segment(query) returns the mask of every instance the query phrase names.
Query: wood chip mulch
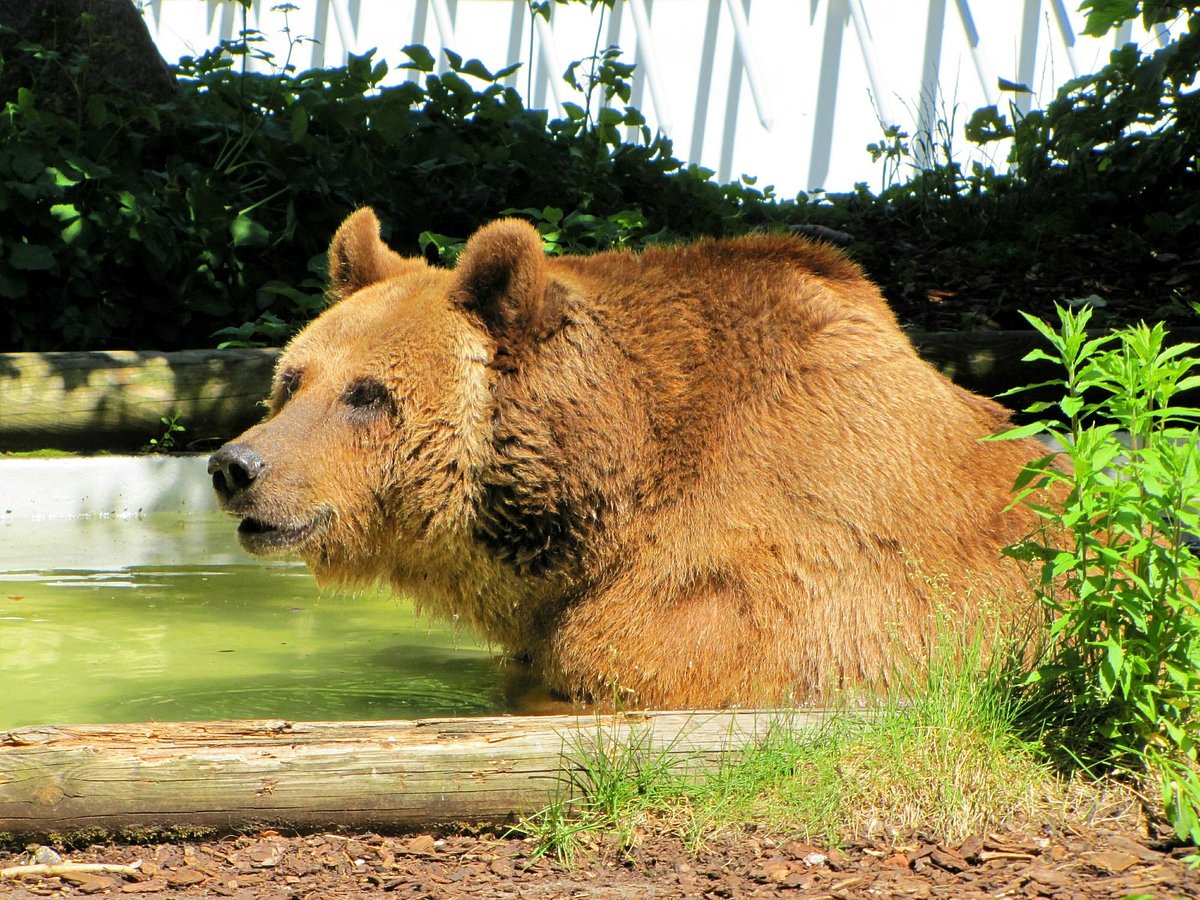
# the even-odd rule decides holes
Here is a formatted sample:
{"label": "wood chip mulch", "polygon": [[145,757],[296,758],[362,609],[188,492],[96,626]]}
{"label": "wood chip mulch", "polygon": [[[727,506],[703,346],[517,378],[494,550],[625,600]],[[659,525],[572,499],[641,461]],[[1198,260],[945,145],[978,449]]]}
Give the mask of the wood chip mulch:
{"label": "wood chip mulch", "polygon": [[0,869],[30,863],[137,865],[125,875],[68,871],[56,876],[34,875],[0,878],[0,898],[135,896],[159,900],[171,898],[224,897],[252,900],[338,900],[364,897],[433,898],[730,898],[760,896],[787,898],[1002,898],[1035,897],[1070,900],[1135,897],[1200,898],[1200,869],[1189,869],[1183,859],[1189,849],[1159,846],[1127,833],[1099,830],[1085,834],[987,834],[950,846],[919,841],[835,849],[753,835],[718,840],[699,853],[689,852],[676,837],[653,833],[639,834],[630,849],[598,848],[569,867],[536,855],[530,841],[486,835],[348,836],[329,834],[286,836],[271,831],[219,840],[177,843],[96,845],[61,855],[47,848],[0,854]]}

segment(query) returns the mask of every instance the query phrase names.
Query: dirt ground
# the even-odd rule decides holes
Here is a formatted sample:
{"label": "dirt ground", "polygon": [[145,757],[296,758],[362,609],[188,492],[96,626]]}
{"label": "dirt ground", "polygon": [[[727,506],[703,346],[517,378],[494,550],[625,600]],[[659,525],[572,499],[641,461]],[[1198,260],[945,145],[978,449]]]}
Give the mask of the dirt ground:
{"label": "dirt ground", "polygon": [[[773,896],[784,898],[956,898],[1039,897],[1062,899],[1200,897],[1200,870],[1189,870],[1182,858],[1188,850],[1156,844],[1130,833],[1103,829],[978,835],[954,846],[913,841],[833,850],[753,833],[711,843],[700,853],[689,852],[677,838],[657,833],[638,834],[631,849],[597,847],[570,867],[535,855],[532,843],[512,837],[421,834],[403,837],[322,834],[287,836],[271,831],[219,840],[176,843],[97,845],[62,855],[62,862],[138,865],[130,874],[90,874],[82,872],[0,879],[0,896],[15,898],[135,895],[148,898],[230,897],[251,900],[339,900],[364,897],[432,898],[706,898]],[[36,849],[22,853],[0,853],[0,869],[33,861],[54,865],[56,853]]]}

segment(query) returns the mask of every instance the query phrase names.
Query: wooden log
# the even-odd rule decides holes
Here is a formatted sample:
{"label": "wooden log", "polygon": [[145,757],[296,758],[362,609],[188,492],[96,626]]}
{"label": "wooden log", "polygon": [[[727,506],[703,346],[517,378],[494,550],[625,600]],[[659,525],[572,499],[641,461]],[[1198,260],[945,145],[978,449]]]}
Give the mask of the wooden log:
{"label": "wooden log", "polygon": [[[125,351],[73,353],[0,353],[0,451],[52,448],[83,451],[136,451],[164,432],[160,417],[176,415],[186,430],[178,439],[182,447],[206,450],[230,439],[261,417],[261,401],[267,396],[278,350],[234,349],[169,352]],[[1052,366],[1021,363],[1022,357],[1043,341],[1034,331],[989,331],[956,333],[910,333],[919,353],[955,382],[982,395],[995,396],[1015,386],[1042,381],[1057,374]],[[1170,332],[1168,342],[1200,341],[1200,328],[1182,328]],[[1034,397],[1016,397],[1008,405],[1024,406]]]}
{"label": "wooden log", "polygon": [[501,823],[545,806],[556,795],[570,795],[589,747],[635,747],[645,757],[661,752],[689,771],[698,771],[753,742],[772,727],[811,728],[829,717],[824,711],[748,711],[744,712],[655,712],[605,716],[592,715],[334,723],[262,721],[27,727],[0,734],[0,839],[15,840],[134,834],[142,836],[200,829],[228,832],[260,827],[384,829],[425,828],[445,823]]}
{"label": "wooden log", "polygon": [[137,451],[165,432],[161,417],[177,416],[186,430],[178,436],[178,448],[200,443],[199,450],[215,446],[262,418],[259,403],[267,396],[277,350],[193,350],[176,352],[124,351],[69,353],[0,353],[0,451],[52,448],[85,451]]}
{"label": "wooden log", "polygon": [[[1045,340],[1036,331],[1017,331],[990,331],[951,333],[928,333],[914,332],[909,335],[920,355],[959,385],[977,393],[994,397],[1012,388],[1063,376],[1060,368],[1046,362],[1022,363],[1023,357],[1035,348],[1050,350]],[[1166,343],[1200,342],[1200,328],[1178,328],[1168,332]],[[1035,396],[1046,400],[1047,394],[1023,394],[1005,401],[1008,406],[1025,407]]]}

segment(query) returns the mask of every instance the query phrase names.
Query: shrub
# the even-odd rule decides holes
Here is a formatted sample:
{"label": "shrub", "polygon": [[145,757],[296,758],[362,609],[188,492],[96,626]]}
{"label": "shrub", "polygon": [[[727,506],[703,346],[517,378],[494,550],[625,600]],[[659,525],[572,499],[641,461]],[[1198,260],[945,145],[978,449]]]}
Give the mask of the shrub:
{"label": "shrub", "polygon": [[[646,134],[640,144],[614,143],[615,125],[637,125],[637,110],[610,110],[550,124],[544,111],[527,110],[516,92],[499,82],[506,75],[447,51],[451,71],[434,75],[434,57],[419,44],[405,49],[415,80],[381,87],[389,66],[368,53],[341,67],[294,74],[285,66],[271,75],[238,71],[237,60],[256,51],[254,33],[178,64],[179,95],[153,106],[116,84],[64,107],[39,94],[37,69],[87,66],[51,48],[17,45],[34,74],[0,114],[0,292],[11,315],[0,349],[100,349],[121,346],[169,348],[212,344],[214,332],[242,343],[281,341],[322,306],[324,246],[343,217],[362,203],[376,205],[398,251],[419,254],[421,233],[464,236],[508,208],[560,209],[583,247],[605,246],[614,223],[637,219],[637,235],[723,234],[761,223],[775,214],[763,194],[747,186],[714,184],[709,173],[675,160],[669,141]],[[618,86],[622,70],[608,51],[596,77]],[[616,230],[622,241],[634,232]]]}
{"label": "shrub", "polygon": [[[1060,402],[1037,402],[1026,410],[1045,418],[1001,436],[1047,435],[1063,448],[1031,464],[1017,482],[1018,497],[1034,509],[1047,527],[1008,552],[1039,567],[1039,592],[1049,623],[1044,656],[1023,685],[1030,710],[1050,747],[1086,767],[1119,768],[1157,776],[1167,814],[1180,837],[1200,843],[1200,629],[1200,560],[1188,544],[1200,531],[1200,410],[1181,404],[1182,392],[1200,387],[1200,360],[1188,355],[1197,344],[1164,345],[1164,327],[1131,326],[1106,336],[1092,337],[1085,331],[1092,312],[1087,307],[1076,313],[1060,308],[1057,332],[1038,317],[1026,317],[1051,345],[1052,351],[1035,350],[1026,358],[1055,361],[1065,371]],[[1064,497],[1061,504],[1046,502],[1047,492]]]}
{"label": "shrub", "polygon": [[[991,107],[975,112],[966,133],[979,143],[1012,138],[1009,172],[955,161],[953,108],[929,134],[907,135],[892,123],[868,152],[886,163],[884,187],[779,200],[748,177],[728,186],[714,183],[708,170],[680,162],[666,137],[650,134],[638,110],[628,107],[630,68],[612,47],[572,64],[563,77],[577,95],[560,121],[531,109],[480,62],[447,52],[449,71],[436,75],[433,56],[421,45],[405,49],[414,80],[382,88],[388,65],[367,53],[338,68],[295,73],[284,59],[272,75],[248,73],[237,61],[263,54],[254,31],[176,67],[179,91],[155,105],[111,79],[96,81],[88,53],[3,39],[0,63],[28,78],[28,85],[0,102],[0,296],[10,315],[0,327],[0,349],[181,348],[215,343],[280,343],[321,308],[325,243],[347,211],[363,203],[376,205],[396,249],[450,262],[456,246],[479,225],[507,210],[530,211],[553,251],[583,251],[810,221],[857,237],[850,249],[907,324],[923,330],[1024,327],[1017,307],[1045,311],[1064,297],[1100,296],[1111,324],[1148,318],[1191,324],[1200,282],[1191,235],[1200,219],[1196,161],[1200,107],[1191,86],[1200,61],[1195,4],[1109,0],[1090,4],[1093,34],[1140,12],[1148,25],[1187,12],[1189,29],[1163,49],[1120,48],[1102,70],[1066,86],[1046,109],[1023,114]],[[909,149],[918,144],[938,160],[913,169]],[[68,103],[46,87],[75,85]],[[547,16],[552,0],[538,0],[530,13]]]}

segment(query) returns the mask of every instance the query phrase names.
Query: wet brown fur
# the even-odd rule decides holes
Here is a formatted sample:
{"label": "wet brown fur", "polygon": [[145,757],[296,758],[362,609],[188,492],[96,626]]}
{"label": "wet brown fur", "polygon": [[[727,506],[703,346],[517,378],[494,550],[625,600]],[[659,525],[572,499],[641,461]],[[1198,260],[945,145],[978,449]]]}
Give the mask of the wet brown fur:
{"label": "wet brown fur", "polygon": [[[606,696],[615,683],[645,705],[689,707],[804,700],[837,686],[884,683],[900,658],[920,651],[938,604],[957,622],[997,609],[1026,609],[1030,593],[1020,570],[998,552],[1032,525],[1025,512],[1004,512],[1015,475],[1040,450],[1029,442],[980,443],[1007,423],[1006,409],[957,387],[918,358],[877,289],[839,251],[793,236],[759,236],[585,257],[545,258],[536,232],[522,221],[500,220],[475,233],[454,272],[398,257],[379,240],[375,214],[363,208],[344,222],[330,247],[332,307],[293,341],[281,358],[269,418],[240,437],[266,459],[267,469],[230,509],[277,523],[320,522],[298,551],[321,579],[352,583],[381,578],[439,615],[457,617],[509,652],[531,659],[554,690],[571,697]],[[384,384],[389,400],[365,411],[347,404],[347,387],[365,380]]]}

